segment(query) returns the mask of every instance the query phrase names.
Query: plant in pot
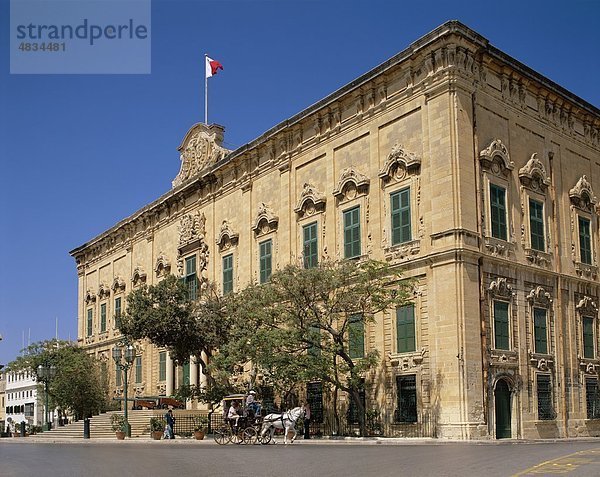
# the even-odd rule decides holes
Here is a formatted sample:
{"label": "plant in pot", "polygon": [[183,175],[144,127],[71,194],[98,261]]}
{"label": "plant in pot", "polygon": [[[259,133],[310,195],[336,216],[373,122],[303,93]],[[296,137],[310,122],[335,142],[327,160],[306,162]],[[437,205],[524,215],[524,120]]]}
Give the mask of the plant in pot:
{"label": "plant in pot", "polygon": [[114,413],[111,417],[111,422],[112,430],[115,431],[118,440],[124,440],[126,434],[125,429],[126,429],[125,424],[125,419],[124,415]]}
{"label": "plant in pot", "polygon": [[208,426],[208,416],[203,415],[195,417],[194,422],[194,436],[196,440],[203,440]]}
{"label": "plant in pot", "polygon": [[153,440],[160,440],[164,432],[166,422],[163,418],[159,417],[152,417],[150,420],[150,428]]}

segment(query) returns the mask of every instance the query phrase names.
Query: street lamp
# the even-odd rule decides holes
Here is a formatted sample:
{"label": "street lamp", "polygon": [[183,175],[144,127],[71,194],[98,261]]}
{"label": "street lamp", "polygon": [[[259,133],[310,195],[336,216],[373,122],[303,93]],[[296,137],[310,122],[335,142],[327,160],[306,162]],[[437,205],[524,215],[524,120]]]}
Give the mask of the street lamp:
{"label": "street lamp", "polygon": [[[112,349],[112,356],[118,369],[124,371],[124,397],[125,401],[124,406],[125,432],[127,437],[131,437],[131,429],[128,420],[128,382],[127,377],[128,370],[132,367],[135,357],[135,348],[131,345],[126,345],[123,354],[122,348],[117,345]],[[124,353],[124,362],[121,360]]]}
{"label": "street lamp", "polygon": [[49,420],[49,382],[53,379],[56,374],[56,367],[53,365],[44,364],[46,365],[39,365],[37,369],[37,380],[43,382],[45,386],[45,425],[44,430],[48,431],[51,430],[51,424]]}

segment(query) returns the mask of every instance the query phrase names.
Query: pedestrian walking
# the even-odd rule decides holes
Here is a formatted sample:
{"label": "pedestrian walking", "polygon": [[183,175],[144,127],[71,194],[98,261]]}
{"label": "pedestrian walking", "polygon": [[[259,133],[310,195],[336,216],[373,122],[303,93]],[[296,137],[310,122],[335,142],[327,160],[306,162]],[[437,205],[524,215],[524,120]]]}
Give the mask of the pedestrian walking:
{"label": "pedestrian walking", "polygon": [[310,407],[308,402],[306,402],[303,406],[305,415],[304,416],[304,439],[310,439],[310,429],[311,412]]}
{"label": "pedestrian walking", "polygon": [[174,439],[174,432],[175,418],[171,409],[165,415],[166,424],[165,429],[166,438],[170,439]]}

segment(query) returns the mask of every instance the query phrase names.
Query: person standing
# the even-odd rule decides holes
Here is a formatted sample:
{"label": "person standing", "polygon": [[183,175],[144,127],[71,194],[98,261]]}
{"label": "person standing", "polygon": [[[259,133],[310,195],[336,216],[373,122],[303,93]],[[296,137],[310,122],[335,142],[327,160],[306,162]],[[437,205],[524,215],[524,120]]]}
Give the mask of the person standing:
{"label": "person standing", "polygon": [[305,415],[304,416],[304,439],[310,439],[310,431],[309,426],[310,428],[311,412],[310,407],[308,402],[306,402],[303,406]]}
{"label": "person standing", "polygon": [[166,434],[168,435],[167,439],[174,439],[174,430],[175,418],[171,409],[166,413],[165,417],[166,423]]}

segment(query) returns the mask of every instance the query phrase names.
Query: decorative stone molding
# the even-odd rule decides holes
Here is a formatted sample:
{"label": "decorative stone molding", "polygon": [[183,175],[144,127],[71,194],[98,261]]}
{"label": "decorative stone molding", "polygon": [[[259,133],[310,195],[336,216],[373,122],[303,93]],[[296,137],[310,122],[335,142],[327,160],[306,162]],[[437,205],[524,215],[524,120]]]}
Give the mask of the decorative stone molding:
{"label": "decorative stone molding", "polygon": [[390,182],[394,178],[397,180],[402,180],[406,175],[418,172],[421,165],[421,158],[415,154],[405,150],[403,146],[396,143],[389,154],[383,167],[378,175],[384,185]]}
{"label": "decorative stone molding", "polygon": [[202,123],[197,123],[188,131],[178,149],[180,153],[181,167],[178,174],[171,184],[174,188],[178,186],[224,158],[230,151],[222,147],[223,135],[224,130],[222,126],[214,124],[209,126]]}
{"label": "decorative stone molding", "polygon": [[84,299],[87,305],[88,304],[96,301],[96,295],[97,294],[93,293],[89,288],[86,292]]}
{"label": "decorative stone molding", "polygon": [[166,393],[166,384],[165,382],[161,382],[156,385],[156,390],[158,395],[165,395]]}
{"label": "decorative stone molding", "polygon": [[232,228],[230,223],[226,220],[224,220],[221,226],[219,235],[216,241],[217,246],[221,252],[227,250],[233,246],[237,245],[239,238],[239,234],[235,232]]}
{"label": "decorative stone molding", "polygon": [[590,280],[596,280],[598,275],[598,266],[586,264],[578,261],[574,261],[575,270],[578,276]]}
{"label": "decorative stone molding", "polygon": [[171,269],[171,264],[167,257],[162,253],[160,253],[156,261],[154,269],[156,276],[159,277],[167,275]]}
{"label": "decorative stone molding", "polygon": [[591,213],[594,213],[596,209],[597,199],[594,195],[591,185],[586,175],[583,175],[569,192],[569,197],[573,206]]}
{"label": "decorative stone molding", "polygon": [[598,313],[598,306],[596,302],[592,298],[588,296],[584,296],[578,303],[575,308],[578,313],[583,316],[596,316]]}
{"label": "decorative stone molding", "polygon": [[115,294],[124,292],[126,288],[126,284],[124,279],[122,277],[118,276],[114,278],[111,288]]}
{"label": "decorative stone molding", "polygon": [[114,391],[114,396],[117,397],[123,396],[124,392],[124,390],[123,386],[117,386]]}
{"label": "decorative stone molding", "polygon": [[369,178],[356,170],[352,166],[343,170],[341,174],[336,187],[332,192],[338,201],[351,200],[359,196],[367,194],[370,182]]}
{"label": "decorative stone molding", "polygon": [[489,146],[480,152],[479,157],[480,162],[483,169],[498,175],[508,176],[510,172],[514,169],[514,163],[510,158],[507,147],[502,142],[500,139],[496,139],[491,142]]}
{"label": "decorative stone molding", "polygon": [[294,210],[299,217],[310,216],[325,210],[326,200],[326,196],[321,192],[309,183],[305,183],[298,203]]}
{"label": "decorative stone molding", "polygon": [[278,218],[267,204],[261,202],[258,207],[258,212],[254,224],[252,228],[256,236],[261,236],[267,234],[276,230],[278,226]]}
{"label": "decorative stone molding", "polygon": [[506,278],[498,277],[489,284],[488,293],[494,298],[504,299],[511,300],[516,294],[513,290],[512,285],[508,282]]}
{"label": "decorative stone molding", "polygon": [[179,233],[179,244],[178,248],[181,249],[186,246],[204,238],[206,231],[205,225],[206,223],[206,218],[204,214],[199,211],[194,214],[186,214],[180,218]]}
{"label": "decorative stone molding", "polygon": [[584,374],[598,375],[598,373],[600,370],[600,361],[596,359],[588,359],[578,356],[579,364],[580,368]]}
{"label": "decorative stone molding", "polygon": [[391,366],[395,367],[402,371],[420,367],[423,363],[424,357],[427,351],[425,348],[421,348],[421,349],[411,353],[393,354],[389,352],[387,356]]}
{"label": "decorative stone molding", "polygon": [[420,251],[420,240],[414,240],[407,242],[403,243],[389,247],[384,248],[384,252],[385,258],[388,262],[392,261],[403,260],[409,259],[411,257],[418,254]]}
{"label": "decorative stone molding", "polygon": [[531,306],[537,306],[545,308],[550,308],[553,301],[550,294],[541,286],[537,286],[529,292],[529,294],[525,297]]}
{"label": "decorative stone molding", "polygon": [[144,269],[140,266],[136,266],[132,275],[132,276],[131,280],[134,287],[146,282],[147,275]]}
{"label": "decorative stone molding", "polygon": [[111,290],[109,286],[105,283],[101,283],[98,290],[98,298],[101,300],[110,297]]}
{"label": "decorative stone molding", "polygon": [[490,350],[490,366],[509,367],[518,367],[519,363],[518,357],[518,353],[516,351],[504,350]]}
{"label": "decorative stone molding", "polygon": [[537,250],[529,248],[525,248],[524,251],[526,259],[532,264],[542,267],[548,267],[551,263],[551,254]]}
{"label": "decorative stone molding", "polygon": [[144,394],[145,387],[145,383],[138,383],[134,385],[134,392],[135,396],[143,396]]}
{"label": "decorative stone molding", "polygon": [[541,371],[548,371],[554,367],[554,356],[546,354],[535,353],[531,350],[528,350],[529,360],[530,364],[536,368]]}
{"label": "decorative stone molding", "polygon": [[502,240],[493,237],[489,237],[485,236],[484,239],[485,248],[492,256],[505,258],[509,258],[509,255],[513,252],[515,247],[513,243]]}
{"label": "decorative stone molding", "polygon": [[550,179],[547,175],[544,165],[537,157],[537,153],[533,153],[526,165],[519,170],[519,178],[523,186],[536,191],[540,191],[544,192],[550,184]]}

